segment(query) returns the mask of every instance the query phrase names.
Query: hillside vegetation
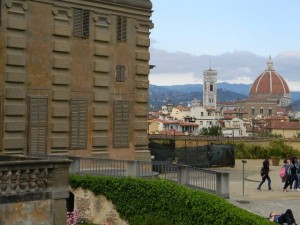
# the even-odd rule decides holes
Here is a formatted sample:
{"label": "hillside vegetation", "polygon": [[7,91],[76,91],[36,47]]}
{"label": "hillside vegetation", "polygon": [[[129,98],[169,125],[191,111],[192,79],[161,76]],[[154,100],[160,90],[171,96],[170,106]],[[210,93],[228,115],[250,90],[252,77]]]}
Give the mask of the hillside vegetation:
{"label": "hillside vegetation", "polygon": [[236,225],[240,224],[247,225],[256,225],[272,224],[266,219],[239,208],[231,204],[226,200],[215,195],[202,191],[193,190],[170,181],[159,179],[123,178],[70,175],[69,183],[72,188],[81,188],[90,190],[97,195],[103,195],[108,199],[112,201],[120,215],[124,219],[131,225],[195,225],[216,224],[220,225],[224,224]]}
{"label": "hillside vegetation", "polygon": [[[192,100],[197,99],[202,101],[203,96],[202,92],[203,88],[202,84],[187,84],[183,85],[177,85],[165,86],[149,85],[149,102],[151,110],[158,110],[162,106],[167,104],[169,100],[176,106],[180,104],[185,106]],[[224,82],[217,84],[217,102],[226,102],[235,101],[238,99],[247,99],[251,85],[249,84],[232,84]],[[296,110],[300,110],[300,92],[294,92],[291,92],[292,98],[292,107]]]}

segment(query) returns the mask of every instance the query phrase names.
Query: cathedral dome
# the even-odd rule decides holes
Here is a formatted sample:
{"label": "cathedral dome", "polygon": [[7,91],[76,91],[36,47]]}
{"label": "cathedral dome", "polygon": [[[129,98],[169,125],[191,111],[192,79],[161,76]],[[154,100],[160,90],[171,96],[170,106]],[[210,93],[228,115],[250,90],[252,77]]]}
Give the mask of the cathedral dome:
{"label": "cathedral dome", "polygon": [[249,97],[252,98],[256,96],[261,96],[259,97],[266,96],[270,97],[273,95],[289,95],[290,91],[288,86],[286,82],[273,68],[273,63],[270,56],[267,65],[267,69],[260,75],[257,78],[252,85],[250,90],[250,94]]}

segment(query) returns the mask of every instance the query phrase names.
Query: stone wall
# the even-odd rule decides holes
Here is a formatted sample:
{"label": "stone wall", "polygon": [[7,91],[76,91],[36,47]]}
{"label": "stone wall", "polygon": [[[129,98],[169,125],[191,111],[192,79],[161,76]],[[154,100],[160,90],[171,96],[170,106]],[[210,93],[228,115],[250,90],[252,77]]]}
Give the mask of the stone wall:
{"label": "stone wall", "polygon": [[119,215],[111,201],[107,200],[105,196],[99,195],[101,196],[97,196],[90,191],[79,188],[80,189],[72,190],[71,191],[74,195],[74,209],[78,211],[80,216],[92,222],[97,224],[124,225],[128,225],[127,221],[122,220]]}
{"label": "stone wall", "polygon": [[22,224],[27,225],[31,224],[42,225],[49,225],[53,224],[51,216],[52,212],[51,207],[51,200],[38,200],[40,201],[18,202],[16,203],[2,204],[0,208],[0,225],[18,225]]}

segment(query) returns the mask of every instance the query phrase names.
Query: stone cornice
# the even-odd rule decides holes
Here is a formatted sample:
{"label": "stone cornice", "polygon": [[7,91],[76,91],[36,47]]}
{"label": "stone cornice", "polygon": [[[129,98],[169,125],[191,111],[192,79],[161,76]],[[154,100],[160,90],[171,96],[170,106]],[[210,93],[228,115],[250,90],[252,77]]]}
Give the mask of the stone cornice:
{"label": "stone cornice", "polygon": [[153,9],[152,8],[152,2],[149,0],[94,0],[92,1],[99,2],[105,2],[113,4],[122,5],[124,5],[134,7],[141,8],[149,10]]}

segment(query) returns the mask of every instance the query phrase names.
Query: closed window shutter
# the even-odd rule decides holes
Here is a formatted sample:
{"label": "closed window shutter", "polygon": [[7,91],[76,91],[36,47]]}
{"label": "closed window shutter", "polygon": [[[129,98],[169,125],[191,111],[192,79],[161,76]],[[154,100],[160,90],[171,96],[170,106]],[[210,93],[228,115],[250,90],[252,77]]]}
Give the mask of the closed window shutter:
{"label": "closed window shutter", "polygon": [[126,69],[125,65],[116,65],[116,81],[119,82],[125,82],[126,76],[125,78]]}
{"label": "closed window shutter", "polygon": [[3,96],[4,95],[0,94],[0,148],[3,149]]}
{"label": "closed window shutter", "polygon": [[74,21],[73,28],[74,26],[73,30],[74,36],[78,36],[81,37],[82,31],[81,33],[82,29],[82,10],[80,9],[74,9]]}
{"label": "closed window shutter", "polygon": [[89,37],[89,11],[87,10],[83,10],[82,13],[83,17],[82,22],[82,37],[86,38]]}
{"label": "closed window shutter", "polygon": [[74,17],[73,32],[74,36],[82,37],[85,38],[89,37],[89,17],[90,13],[88,10],[82,9],[74,9]]}
{"label": "closed window shutter", "polygon": [[118,100],[114,102],[114,138],[113,136],[114,142],[114,147],[117,148],[122,148],[129,147],[129,101],[126,101]]}
{"label": "closed window shutter", "polygon": [[30,96],[29,99],[29,154],[45,155],[47,152],[47,135],[48,113],[48,104],[47,97],[45,96]]}
{"label": "closed window shutter", "polygon": [[87,145],[87,100],[85,99],[72,99],[70,102],[70,114],[71,112],[70,119],[70,149],[86,149]]}
{"label": "closed window shutter", "polygon": [[126,42],[127,36],[127,18],[123,16],[118,16],[117,21],[118,19],[117,24],[117,41],[122,42]]}

